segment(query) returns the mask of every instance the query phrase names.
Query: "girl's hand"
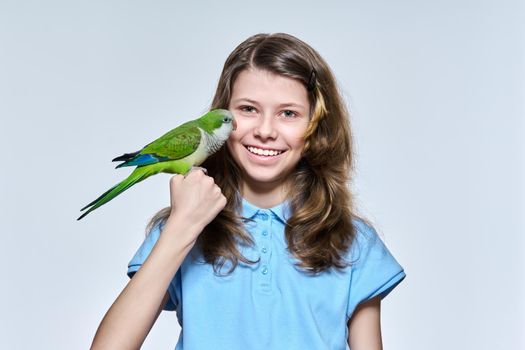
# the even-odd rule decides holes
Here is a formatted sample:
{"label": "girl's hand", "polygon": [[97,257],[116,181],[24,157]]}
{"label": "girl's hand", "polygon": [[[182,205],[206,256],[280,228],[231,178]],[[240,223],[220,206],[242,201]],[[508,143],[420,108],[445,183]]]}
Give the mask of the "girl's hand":
{"label": "girl's hand", "polygon": [[191,227],[196,229],[188,231],[192,233],[192,239],[196,239],[206,225],[214,219],[225,206],[227,202],[219,187],[215,183],[213,178],[204,174],[203,170],[194,169],[185,176],[178,174],[170,178],[170,190],[171,212],[168,221],[173,221],[184,227]]}

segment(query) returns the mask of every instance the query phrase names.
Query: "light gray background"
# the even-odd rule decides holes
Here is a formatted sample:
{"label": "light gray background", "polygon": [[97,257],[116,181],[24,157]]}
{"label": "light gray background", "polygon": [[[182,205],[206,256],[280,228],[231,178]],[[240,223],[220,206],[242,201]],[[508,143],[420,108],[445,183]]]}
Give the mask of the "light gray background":
{"label": "light gray background", "polygon": [[[314,46],[332,67],[351,109],[358,156],[354,188],[361,211],[374,221],[387,245],[406,270],[407,278],[382,303],[384,349],[525,349],[524,255],[524,121],[525,103],[524,6],[517,1],[325,1],[256,2],[94,1],[2,1],[0,5],[1,230],[0,349],[87,349],[101,319],[127,281],[126,265],[143,239],[145,225],[152,214],[169,203],[168,175],[159,175],[139,184],[77,223],[79,209],[129,173],[129,169],[114,170],[113,157],[136,150],[173,127],[204,112],[209,106],[225,57],[243,39],[258,32],[290,32]],[[174,348],[179,331],[175,313],[163,313],[146,341],[144,349]]]}

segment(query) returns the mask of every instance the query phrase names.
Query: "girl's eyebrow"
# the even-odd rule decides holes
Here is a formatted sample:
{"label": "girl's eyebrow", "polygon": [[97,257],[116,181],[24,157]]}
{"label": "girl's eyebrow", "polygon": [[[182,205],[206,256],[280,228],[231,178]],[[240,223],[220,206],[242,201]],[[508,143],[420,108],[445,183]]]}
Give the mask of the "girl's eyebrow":
{"label": "girl's eyebrow", "polygon": [[[301,104],[296,103],[292,102],[288,102],[290,103],[283,103],[279,105],[278,104],[278,108],[289,107],[293,107],[306,109],[306,107]],[[232,103],[247,102],[253,104],[258,104],[258,102],[254,100],[252,100],[248,98],[240,98],[233,100]]]}
{"label": "girl's eyebrow", "polygon": [[244,101],[245,102],[247,102],[253,104],[258,104],[258,102],[257,101],[246,98],[239,98],[231,101],[233,102],[231,103],[236,103]]}
{"label": "girl's eyebrow", "polygon": [[289,103],[284,103],[279,105],[278,107],[280,108],[289,107],[293,107],[306,109],[303,105],[291,102]]}

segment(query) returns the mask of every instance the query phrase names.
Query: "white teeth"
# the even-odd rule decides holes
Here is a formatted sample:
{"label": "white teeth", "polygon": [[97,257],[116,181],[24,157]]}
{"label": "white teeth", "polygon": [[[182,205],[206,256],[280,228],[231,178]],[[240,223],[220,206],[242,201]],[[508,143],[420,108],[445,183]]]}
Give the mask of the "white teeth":
{"label": "white teeth", "polygon": [[278,155],[282,153],[282,151],[272,150],[265,150],[257,148],[251,146],[247,146],[247,149],[252,153],[259,155],[270,156],[274,156]]}

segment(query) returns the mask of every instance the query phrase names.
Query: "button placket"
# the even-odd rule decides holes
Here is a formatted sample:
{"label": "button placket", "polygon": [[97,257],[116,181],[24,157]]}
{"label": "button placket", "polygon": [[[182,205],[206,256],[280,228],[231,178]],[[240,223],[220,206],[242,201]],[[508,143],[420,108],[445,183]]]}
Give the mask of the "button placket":
{"label": "button placket", "polygon": [[261,221],[260,222],[260,267],[259,271],[260,273],[261,287],[266,291],[270,290],[271,286],[270,284],[271,278],[270,260],[271,254],[271,242],[272,234],[271,230],[272,218],[271,214],[267,211],[260,211],[259,216]]}

